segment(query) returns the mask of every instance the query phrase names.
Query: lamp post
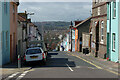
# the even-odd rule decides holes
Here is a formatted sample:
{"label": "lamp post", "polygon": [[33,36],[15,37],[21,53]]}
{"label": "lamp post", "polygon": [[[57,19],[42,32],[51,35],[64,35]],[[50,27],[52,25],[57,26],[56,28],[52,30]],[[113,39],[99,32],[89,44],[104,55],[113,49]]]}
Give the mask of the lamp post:
{"label": "lamp post", "polygon": [[70,31],[71,29],[71,50],[70,50],[72,53],[72,32],[73,24],[71,20]]}

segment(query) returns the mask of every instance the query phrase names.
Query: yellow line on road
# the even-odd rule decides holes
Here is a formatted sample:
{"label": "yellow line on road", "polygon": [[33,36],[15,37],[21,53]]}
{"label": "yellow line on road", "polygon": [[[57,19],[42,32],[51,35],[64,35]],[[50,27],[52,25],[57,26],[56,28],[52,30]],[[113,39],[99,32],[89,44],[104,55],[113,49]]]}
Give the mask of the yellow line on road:
{"label": "yellow line on road", "polygon": [[[102,67],[98,66],[95,64],[82,58],[78,56],[71,54],[73,56],[77,57],[82,60],[98,68],[99,69],[103,69]],[[120,74],[119,74],[116,72],[106,69],[103,70],[105,70],[114,74],[119,75],[120,75]]]}
{"label": "yellow line on road", "polygon": [[120,74],[119,74],[116,72],[106,69],[105,70],[107,71],[117,75],[120,75]]}
{"label": "yellow line on road", "polygon": [[102,68],[89,61],[86,60],[78,56],[72,54],[72,55],[77,57],[82,60],[98,68],[98,69],[102,69]]}

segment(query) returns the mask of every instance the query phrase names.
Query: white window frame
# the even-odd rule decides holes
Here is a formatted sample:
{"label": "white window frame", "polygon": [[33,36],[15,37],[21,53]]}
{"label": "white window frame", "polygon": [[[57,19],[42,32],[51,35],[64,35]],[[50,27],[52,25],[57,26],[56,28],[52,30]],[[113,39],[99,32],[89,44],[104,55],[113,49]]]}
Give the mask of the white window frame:
{"label": "white window frame", "polygon": [[103,43],[104,39],[104,21],[102,21],[101,24],[101,43]]}
{"label": "white window frame", "polygon": [[113,18],[116,18],[116,2],[117,1],[113,2]]}
{"label": "white window frame", "polygon": [[115,51],[115,50],[116,46],[115,48],[116,44],[116,34],[114,33],[112,33],[112,50]]}
{"label": "white window frame", "polygon": [[100,15],[101,9],[101,7],[98,7],[98,15]]}
{"label": "white window frame", "polygon": [[[96,20],[94,23],[95,27],[96,27],[98,22]],[[94,43],[95,41],[95,35],[94,37]],[[93,28],[92,31],[93,33]]]}

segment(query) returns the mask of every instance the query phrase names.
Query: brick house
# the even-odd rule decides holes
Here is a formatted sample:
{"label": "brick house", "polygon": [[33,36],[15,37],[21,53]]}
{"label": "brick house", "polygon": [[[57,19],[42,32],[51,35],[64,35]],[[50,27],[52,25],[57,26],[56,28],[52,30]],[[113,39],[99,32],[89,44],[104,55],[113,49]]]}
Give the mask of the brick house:
{"label": "brick house", "polygon": [[92,4],[92,16],[91,23],[90,32],[91,36],[90,37],[91,49],[91,53],[92,53],[96,56],[94,57],[98,57],[105,58],[106,57],[107,49],[107,36],[106,38],[107,34],[106,35],[107,31],[107,2],[97,2],[93,1]]}

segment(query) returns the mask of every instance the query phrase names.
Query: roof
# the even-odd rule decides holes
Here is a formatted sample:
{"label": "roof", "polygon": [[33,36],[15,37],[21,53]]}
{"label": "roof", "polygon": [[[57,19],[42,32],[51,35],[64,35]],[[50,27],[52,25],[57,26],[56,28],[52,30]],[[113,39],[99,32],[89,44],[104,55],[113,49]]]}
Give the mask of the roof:
{"label": "roof", "polygon": [[76,28],[84,23],[92,18],[93,17],[90,17],[84,20],[80,23],[73,27]]}
{"label": "roof", "polygon": [[32,23],[29,24],[32,26],[34,26],[34,24]]}
{"label": "roof", "polygon": [[24,18],[19,15],[18,16],[18,21],[24,22],[25,20],[26,22],[25,18]]}
{"label": "roof", "polygon": [[32,48],[28,48],[27,50],[36,49],[40,49],[40,47],[36,47]]}

